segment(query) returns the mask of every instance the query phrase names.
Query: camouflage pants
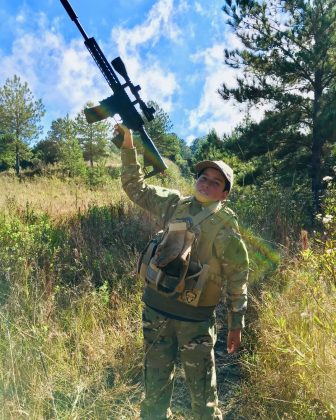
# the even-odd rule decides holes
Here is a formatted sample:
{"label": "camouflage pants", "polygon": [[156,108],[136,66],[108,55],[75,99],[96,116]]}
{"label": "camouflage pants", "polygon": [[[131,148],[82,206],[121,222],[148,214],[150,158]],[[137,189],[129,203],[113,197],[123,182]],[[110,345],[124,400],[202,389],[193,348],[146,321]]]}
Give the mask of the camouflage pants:
{"label": "camouflage pants", "polygon": [[175,364],[178,351],[180,351],[180,356],[186,379],[191,394],[193,417],[198,420],[222,419],[218,404],[214,355],[214,347],[216,339],[215,319],[199,322],[188,322],[167,318],[146,306],[143,313],[143,326],[145,349],[145,398],[141,406],[141,418],[148,420],[158,420],[170,418],[170,406],[173,389]]}

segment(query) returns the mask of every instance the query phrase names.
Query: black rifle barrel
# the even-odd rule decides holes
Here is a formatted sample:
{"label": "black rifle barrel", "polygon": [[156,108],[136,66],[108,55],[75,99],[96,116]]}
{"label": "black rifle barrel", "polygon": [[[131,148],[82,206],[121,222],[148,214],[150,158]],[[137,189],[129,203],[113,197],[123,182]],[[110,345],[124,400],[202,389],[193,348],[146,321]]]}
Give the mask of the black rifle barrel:
{"label": "black rifle barrel", "polygon": [[66,0],[60,0],[63,6],[70,17],[72,21],[74,21],[79,30],[83,36],[85,40],[88,40],[88,37],[84,30],[80,24],[78,20],[78,18],[69,2]]}

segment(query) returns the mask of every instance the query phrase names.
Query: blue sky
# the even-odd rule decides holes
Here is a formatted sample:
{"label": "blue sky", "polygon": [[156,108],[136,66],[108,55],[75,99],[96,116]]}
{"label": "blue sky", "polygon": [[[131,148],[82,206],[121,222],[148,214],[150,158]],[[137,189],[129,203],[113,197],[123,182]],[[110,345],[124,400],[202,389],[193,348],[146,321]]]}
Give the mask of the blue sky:
{"label": "blue sky", "polygon": [[[224,0],[116,0],[112,1],[98,0],[88,2],[72,0],[71,4],[88,36],[96,39],[109,61],[119,55],[124,61],[133,84],[141,84],[143,100],[155,100],[169,115],[173,123],[173,131],[188,142],[197,137],[205,135],[213,128],[220,134],[230,131],[244,117],[244,112],[232,103],[224,103],[216,92],[224,80],[233,86],[236,74],[224,64],[223,48],[239,45],[225,23],[225,16],[221,9]],[[75,116],[88,100],[97,101],[110,95],[110,90],[85,47],[80,33],[68,16],[59,0],[0,0],[0,86],[15,74],[19,75],[23,81],[27,81],[35,97],[42,99],[47,111],[43,122],[46,132],[50,127],[51,120],[67,115]]]}

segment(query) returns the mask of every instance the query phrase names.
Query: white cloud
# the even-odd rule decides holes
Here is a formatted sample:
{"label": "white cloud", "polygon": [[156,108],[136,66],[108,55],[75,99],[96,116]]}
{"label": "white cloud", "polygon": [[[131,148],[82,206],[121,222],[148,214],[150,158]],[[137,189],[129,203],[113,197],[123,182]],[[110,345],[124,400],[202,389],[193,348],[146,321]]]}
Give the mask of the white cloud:
{"label": "white cloud", "polygon": [[[230,131],[242,117],[238,108],[223,101],[217,91],[223,81],[233,83],[238,72],[225,67],[223,54],[224,46],[219,43],[191,57],[190,65],[185,73],[177,75],[174,71],[178,67],[166,60],[171,67],[164,67],[160,58],[176,46],[176,51],[181,51],[181,59],[186,60],[195,44],[194,36],[201,36],[197,19],[190,19],[189,15],[196,16],[191,1],[187,0],[156,0],[142,22],[132,28],[118,27],[112,30],[109,45],[101,45],[104,51],[117,51],[125,62],[131,81],[142,86],[141,97],[146,101],[153,98],[167,113],[174,107],[180,110],[179,119],[183,119],[183,110],[186,105],[181,101],[185,96],[177,94],[182,93],[182,86],[189,86],[194,78],[194,90],[200,77],[204,80],[202,91],[195,91],[195,98],[200,97],[198,105],[188,112],[188,118],[181,123],[177,130],[179,135],[194,133],[198,135],[206,134],[213,127],[220,133]],[[59,30],[59,17],[51,21],[44,13],[33,14],[26,6],[13,20],[14,33],[10,52],[5,54],[0,48],[0,85],[7,78],[17,74],[28,83],[36,98],[41,98],[46,107],[48,122],[69,113],[71,117],[78,112],[89,99],[97,102],[110,94],[106,82],[90,56],[80,35],[69,43],[65,41]],[[226,39],[226,44],[233,48],[238,45],[232,35],[224,34],[219,38]],[[210,16],[210,10],[202,6],[204,11]],[[164,41],[164,51],[161,46],[160,41]],[[204,4],[198,0],[199,6]],[[194,32],[193,25],[198,31]]]}
{"label": "white cloud", "polygon": [[1,66],[0,71],[0,83],[4,83],[7,78],[12,78],[14,74],[18,75],[23,82],[27,82],[36,99],[41,98],[46,108],[47,112],[44,123],[50,123],[52,119],[63,117],[68,113],[72,116],[79,112],[87,101],[102,99],[106,93],[106,83],[95,66],[82,40],[74,40],[68,46],[64,41],[63,37],[58,31],[58,19],[50,23],[44,13],[28,16],[32,30],[27,28],[24,21],[16,29],[10,53],[5,55],[0,49]]}
{"label": "white cloud", "polygon": [[99,78],[95,68],[92,65],[92,60],[85,49],[84,51],[80,41],[73,41],[64,51],[61,55],[58,70],[58,75],[56,87],[57,95],[64,98],[71,113],[78,112],[81,107],[90,99],[91,100],[97,101],[98,98],[102,99],[103,89],[99,89]]}
{"label": "white cloud", "polygon": [[195,3],[195,11],[200,14],[203,15],[205,14],[205,11],[203,6],[197,1]]}
{"label": "white cloud", "polygon": [[[36,99],[41,98],[46,107],[49,121],[56,118],[65,116],[68,112],[71,117],[78,112],[89,99],[97,103],[109,94],[105,80],[94,63],[84,44],[82,39],[78,38],[67,44],[58,29],[59,18],[49,21],[44,13],[34,14],[27,8],[23,8],[14,19],[16,23],[14,35],[10,53],[5,54],[0,50],[1,65],[0,70],[0,84],[15,74],[20,76],[22,80],[27,82]],[[185,11],[188,6],[186,1],[182,0],[174,7],[174,0],[158,0],[152,7],[142,23],[129,29],[119,27],[112,30],[112,47],[105,50],[115,50],[116,42],[119,53],[125,62],[132,81],[142,87],[141,96],[146,101],[153,98],[167,112],[171,111],[173,95],[178,91],[179,87],[174,73],[161,67],[158,57],[148,53],[143,55],[143,48],[151,50],[163,37],[173,42],[178,41],[181,34],[179,29],[174,23],[174,14]]]}
{"label": "white cloud", "polygon": [[124,57],[134,52],[142,45],[150,43],[153,47],[159,40],[163,36],[173,40],[177,40],[180,34],[180,31],[173,21],[174,8],[174,4],[173,0],[159,0],[154,4],[144,22],[135,26],[131,29],[127,29],[120,27],[113,28],[111,36],[114,42],[117,42],[119,53]]}
{"label": "white cloud", "polygon": [[113,29],[111,36],[113,43],[117,43],[118,52],[125,62],[129,74],[132,81],[140,84],[142,88],[142,97],[145,101],[151,99],[155,100],[168,113],[172,106],[172,99],[174,94],[179,88],[175,74],[161,66],[158,58],[149,53],[145,54],[141,54],[141,48],[146,47],[154,47],[159,41],[163,37],[175,42],[178,42],[181,36],[181,32],[174,22],[174,16],[175,12],[183,12],[187,7],[186,1],[181,1],[175,10],[173,0],[159,0],[154,5],[149,12],[144,22],[130,29],[119,27]]}
{"label": "white cloud", "polygon": [[24,14],[22,13],[16,16],[16,22],[19,23],[24,23],[26,19]]}
{"label": "white cloud", "polygon": [[[243,119],[246,113],[247,105],[239,104],[232,100],[224,101],[218,92],[219,87],[224,83],[229,87],[235,87],[237,84],[236,80],[237,76],[242,75],[242,70],[233,69],[224,64],[224,44],[214,44],[213,46],[192,56],[193,61],[202,63],[204,67],[204,81],[202,93],[199,102],[198,106],[188,112],[188,119],[191,131],[194,130],[195,133],[201,132],[207,134],[211,129],[215,129],[217,133],[221,136],[225,133],[230,133]],[[233,36],[229,35],[230,48],[239,48],[239,43]],[[263,110],[253,110],[253,118],[259,120],[263,114]],[[189,142],[197,136],[189,135]]]}
{"label": "white cloud", "polygon": [[194,55],[191,59],[196,62],[203,62],[205,75],[203,89],[201,97],[198,106],[187,113],[191,130],[199,131],[205,134],[214,128],[219,135],[231,131],[243,117],[243,112],[230,101],[225,103],[219,94],[218,90],[224,81],[230,86],[234,86],[236,82],[237,71],[229,68],[223,64],[223,54],[224,46],[221,44],[215,44],[210,48]]}

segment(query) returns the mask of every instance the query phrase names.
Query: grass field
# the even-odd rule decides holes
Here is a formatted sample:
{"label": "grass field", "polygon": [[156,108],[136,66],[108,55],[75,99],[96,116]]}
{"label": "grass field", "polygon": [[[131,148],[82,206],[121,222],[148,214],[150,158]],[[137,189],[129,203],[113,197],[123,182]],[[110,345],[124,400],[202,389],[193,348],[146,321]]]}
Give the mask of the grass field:
{"label": "grass field", "polygon": [[[35,419],[49,418],[70,419],[133,419],[138,417],[142,390],[141,285],[135,274],[136,262],[141,249],[156,228],[154,220],[132,204],[122,191],[119,179],[112,179],[106,184],[93,189],[83,182],[44,177],[20,181],[10,176],[1,176],[0,181],[0,407],[0,416],[4,419],[24,418]],[[264,241],[250,229],[241,229],[250,250],[251,268],[250,306],[241,359],[246,378],[235,398],[237,407],[235,412],[244,418],[279,418],[304,419],[335,418],[336,329],[335,318],[335,269],[336,263],[334,229],[330,224],[325,236],[319,243],[311,241],[310,248],[294,255],[284,252],[284,247]],[[190,185],[175,175],[155,181],[190,191]],[[180,407],[174,419],[190,419],[190,411]],[[328,212],[332,214],[333,204],[329,204]],[[242,225],[250,224],[248,219]]]}

